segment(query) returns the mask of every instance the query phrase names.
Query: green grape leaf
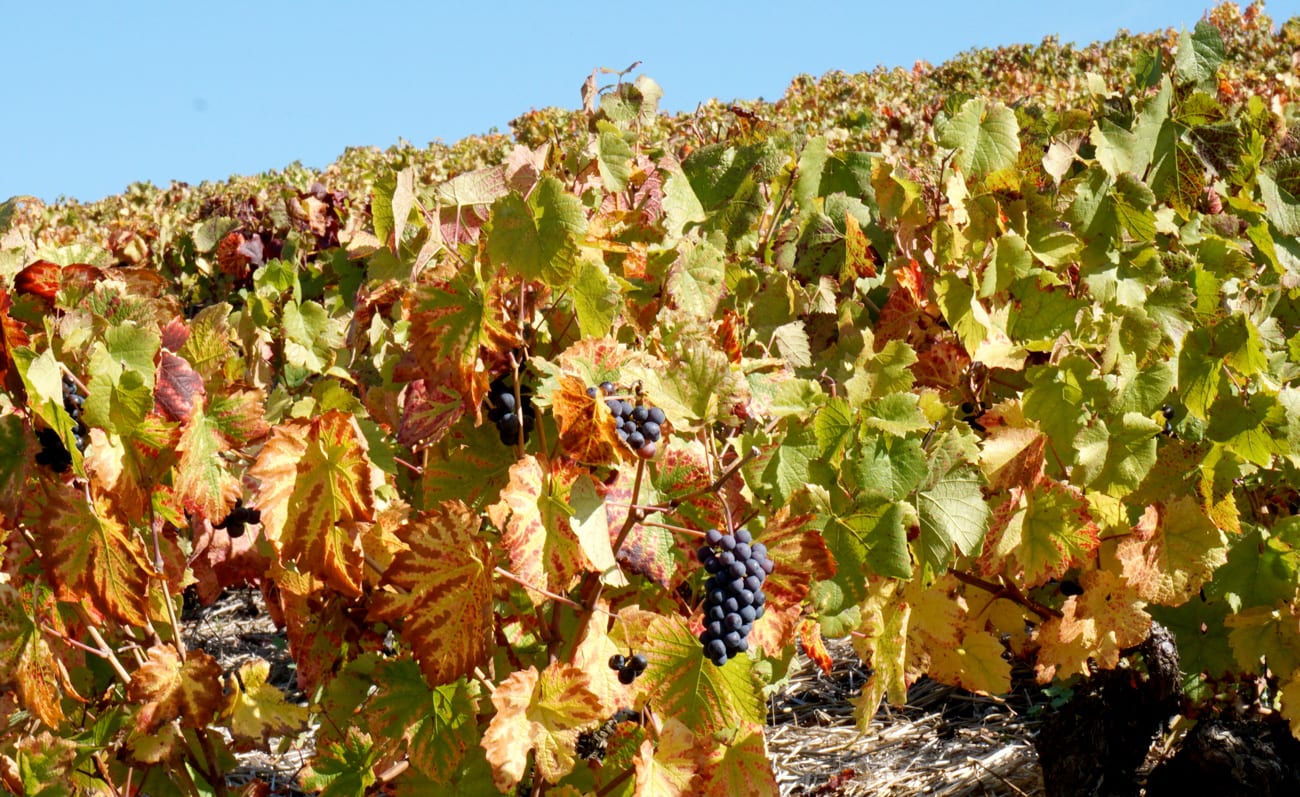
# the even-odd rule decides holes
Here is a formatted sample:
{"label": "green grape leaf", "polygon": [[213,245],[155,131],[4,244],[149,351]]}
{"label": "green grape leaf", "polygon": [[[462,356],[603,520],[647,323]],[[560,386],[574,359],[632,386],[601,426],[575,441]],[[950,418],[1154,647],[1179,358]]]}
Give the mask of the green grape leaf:
{"label": "green grape leaf", "polygon": [[942,573],[953,560],[955,553],[969,555],[978,549],[989,527],[990,509],[984,500],[981,488],[983,480],[977,468],[954,457],[945,446],[937,449],[930,465],[930,471],[916,495],[916,502],[920,531],[917,543],[919,557],[933,573]]}
{"label": "green grape leaf", "polygon": [[545,175],[538,182],[526,200],[514,191],[493,203],[487,230],[487,253],[492,262],[507,266],[527,279],[539,280],[555,288],[567,288],[577,269],[579,238],[585,233],[587,224],[581,201],[566,191],[562,183],[553,175]]}
{"label": "green grape leaf", "polygon": [[1206,20],[1199,20],[1193,32],[1184,29],[1179,35],[1174,67],[1177,75],[1184,81],[1203,85],[1213,79],[1219,66],[1226,58],[1224,43],[1218,29]]}
{"label": "green grape leaf", "polygon": [[1014,166],[1020,151],[1019,128],[1014,111],[1000,104],[990,104],[982,98],[973,98],[965,102],[958,113],[940,129],[940,144],[957,151],[953,163],[965,174],[976,177]]}
{"label": "green grape leaf", "polygon": [[1118,422],[1109,425],[1099,417],[1079,434],[1074,443],[1077,454],[1077,465],[1072,477],[1080,484],[1115,497],[1122,497],[1136,489],[1155,463],[1157,455],[1157,436],[1161,431],[1162,425],[1142,414],[1130,412],[1122,415]]}
{"label": "green grape leaf", "polygon": [[763,702],[751,671],[752,663],[748,656],[732,657],[723,667],[717,667],[703,656],[700,643],[680,616],[654,615],[648,622],[645,654],[649,660],[649,675],[658,676],[650,680],[648,699],[663,710],[666,716],[673,716],[701,735],[748,724],[762,724],[764,717]]}

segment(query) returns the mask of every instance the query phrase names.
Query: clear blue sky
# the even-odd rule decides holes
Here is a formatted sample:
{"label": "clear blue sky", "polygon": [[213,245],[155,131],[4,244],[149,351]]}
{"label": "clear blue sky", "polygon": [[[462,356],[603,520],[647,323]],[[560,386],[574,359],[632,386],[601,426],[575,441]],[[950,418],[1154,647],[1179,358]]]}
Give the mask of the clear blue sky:
{"label": "clear blue sky", "polygon": [[[332,162],[348,145],[391,145],[401,138],[420,145],[498,128],[532,107],[577,107],[583,79],[598,65],[622,69],[635,60],[664,87],[666,110],[691,109],[706,97],[778,99],[794,75],[910,64],[921,58],[935,63],[970,47],[1040,41],[1047,34],[1082,43],[1108,38],[1121,26],[1134,32],[1193,26],[1212,0],[1078,0],[1074,2],[807,0],[799,2],[672,0],[561,2],[339,2],[287,3],[208,0],[157,2],[66,2],[4,4],[2,119],[0,123],[0,198],[27,193],[48,201],[62,195],[92,201],[144,179],[164,186],[174,179],[192,183],[279,168],[297,160],[316,168]],[[1270,0],[1266,10],[1278,23],[1300,13],[1300,0]]]}

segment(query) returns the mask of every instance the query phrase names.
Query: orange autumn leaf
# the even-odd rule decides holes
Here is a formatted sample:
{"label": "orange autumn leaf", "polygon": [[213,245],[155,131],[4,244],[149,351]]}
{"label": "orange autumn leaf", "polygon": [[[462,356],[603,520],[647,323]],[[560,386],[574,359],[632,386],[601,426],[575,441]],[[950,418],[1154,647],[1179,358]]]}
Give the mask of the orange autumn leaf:
{"label": "orange autumn leaf", "polygon": [[359,596],[364,555],[359,542],[363,524],[374,520],[374,501],[366,440],[352,415],[333,409],[309,421],[295,420],[278,426],[247,473],[261,482],[257,501],[264,533],[282,559],[318,576],[345,595]]}
{"label": "orange autumn leaf", "polygon": [[149,650],[147,662],[136,670],[127,689],[128,699],[143,704],[137,716],[137,730],[146,733],[153,732],[162,724],[178,718],[184,727],[201,727],[207,724],[224,703],[221,681],[221,668],[214,658],[201,650],[192,650],[183,662],[175,649],[168,645],[157,645]]}
{"label": "orange autumn leaf", "polygon": [[61,698],[64,693],[76,694],[59,664],[60,659],[40,625],[62,626],[52,600],[43,600],[44,606],[30,607],[23,593],[8,583],[0,583],[0,684],[13,685],[21,705],[50,727],[57,728],[64,720]]}
{"label": "orange autumn leaf", "polygon": [[491,650],[493,625],[492,582],[493,559],[490,551],[479,535],[479,517],[464,503],[454,500],[410,519],[396,534],[410,547],[398,553],[385,572],[381,583],[397,589],[375,593],[371,606],[371,618],[389,621],[401,621],[401,636],[411,647],[430,686],[447,684],[485,664]]}

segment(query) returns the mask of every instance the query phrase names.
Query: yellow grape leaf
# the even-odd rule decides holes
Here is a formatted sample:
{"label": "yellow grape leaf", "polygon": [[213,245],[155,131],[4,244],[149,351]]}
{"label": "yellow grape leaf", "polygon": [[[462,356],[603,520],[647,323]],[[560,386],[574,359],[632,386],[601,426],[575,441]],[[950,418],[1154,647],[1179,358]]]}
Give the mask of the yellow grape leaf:
{"label": "yellow grape leaf", "polygon": [[700,764],[699,743],[691,730],[677,719],[670,717],[664,722],[662,730],[658,735],[658,744],[649,738],[643,740],[634,758],[636,776],[634,797],[676,797],[697,794],[696,781]]}
{"label": "yellow grape leaf", "polygon": [[1098,545],[1099,531],[1088,510],[1088,504],[1081,491],[1069,485],[1044,478],[1026,488],[1015,487],[1010,490],[1008,500],[997,508],[979,560],[979,569],[986,577],[1002,573],[1018,582],[1024,588],[1034,588],[1062,575],[1071,567],[1080,564]]}
{"label": "yellow grape leaf", "polygon": [[725,739],[714,738],[723,744],[713,744],[708,751],[710,756],[703,773],[705,780],[703,788],[699,793],[709,797],[776,797],[779,793],[766,748],[761,724],[744,723],[733,733],[727,733]]}
{"label": "yellow grape leaf", "polygon": [[987,434],[980,447],[980,467],[988,482],[988,488],[991,492],[1032,484],[1043,473],[1047,438],[1042,432],[1025,419],[1018,403],[1005,402],[984,413],[979,422],[986,428]]}
{"label": "yellow grape leaf", "polygon": [[530,752],[536,751],[536,773],[548,783],[553,783],[571,772],[576,762],[575,749],[580,730],[604,719],[598,698],[588,688],[588,676],[578,668],[562,662],[555,662],[539,673],[534,666],[513,673],[493,692],[492,701],[497,713],[490,722],[481,743],[493,768],[493,781],[501,791],[511,790],[520,782],[526,769]]}
{"label": "yellow grape leaf", "polygon": [[35,618],[18,590],[8,583],[0,583],[0,684],[14,685],[20,704],[51,728],[58,728],[65,718],[61,703],[62,692],[72,690],[59,665],[59,659],[39,628],[39,622],[50,622],[58,628],[57,612],[38,612],[49,617]]}
{"label": "yellow grape leaf", "polygon": [[129,625],[145,626],[151,567],[141,541],[99,504],[92,508],[82,493],[71,486],[58,482],[42,481],[39,494],[29,495],[28,513],[38,513],[26,523],[35,531],[43,556],[41,561],[56,585],[56,593],[60,600],[85,605],[99,613]]}
{"label": "yellow grape leaf", "polygon": [[[599,699],[604,716],[611,716],[620,709],[632,707],[634,692],[648,681],[644,678],[639,678],[631,685],[625,685],[619,682],[617,672],[608,666],[608,662],[614,654],[629,655],[633,647],[639,648],[638,643],[625,639],[622,647],[612,639],[607,631],[609,610],[607,601],[601,600],[597,604],[583,627],[578,643],[571,658],[571,663],[591,676],[588,687]],[[615,627],[621,623],[616,619]],[[623,625],[625,631],[629,626]]]}
{"label": "yellow grape leaf", "polygon": [[296,563],[301,569],[317,575],[344,595],[359,597],[364,556],[359,540],[363,524],[374,519],[374,500],[366,441],[352,415],[333,409],[308,421],[291,421],[276,428],[248,473],[261,482],[257,504],[260,511],[263,531],[283,561]]}
{"label": "yellow grape leaf", "polygon": [[134,730],[127,736],[126,744],[134,761],[147,764],[156,764],[175,759],[185,751],[185,740],[180,729],[175,724],[167,723],[150,732]]}
{"label": "yellow grape leaf", "polygon": [[1181,495],[1165,506],[1148,505],[1131,534],[1120,540],[1114,555],[1121,565],[1125,580],[1134,587],[1144,600],[1167,606],[1178,606],[1190,599],[1211,579],[1215,570],[1227,561],[1227,541],[1224,535],[1207,516],[1195,500]]}
{"label": "yellow grape leaf", "polygon": [[181,435],[177,448],[180,458],[175,471],[174,486],[178,495],[189,509],[216,523],[225,517],[238,499],[241,491],[239,480],[226,467],[222,454],[230,446],[215,420],[205,413],[202,395],[194,395],[192,414]]}
{"label": "yellow grape leaf", "polygon": [[[510,482],[501,492],[501,501],[488,508],[489,518],[502,532],[502,542],[509,556],[512,572],[530,585],[558,593],[566,592],[578,574],[592,567],[559,502],[550,493],[547,477],[535,456],[527,455],[510,468]],[[547,603],[550,599],[535,590],[525,590],[535,606]]]}
{"label": "yellow grape leaf", "polygon": [[401,621],[401,637],[410,645],[430,686],[437,686],[451,682],[486,663],[491,649],[493,624],[492,591],[492,554],[478,533],[480,525],[479,516],[461,501],[451,501],[411,518],[396,533],[410,548],[396,554],[381,583],[395,588],[374,593],[370,617],[391,622]]}
{"label": "yellow grape leaf", "polygon": [[1037,629],[1034,639],[1040,645],[1035,675],[1042,684],[1058,675],[1089,674],[1088,661],[1093,658],[1102,669],[1113,669],[1118,663],[1120,651],[1140,644],[1148,635],[1151,619],[1143,608],[1145,604],[1134,589],[1119,576],[1108,571],[1094,570],[1084,573],[1080,580],[1083,594],[1069,597],[1062,608],[1062,617],[1049,619]]}
{"label": "yellow grape leaf", "polygon": [[298,733],[306,727],[309,712],[306,708],[289,703],[281,690],[267,683],[270,665],[266,660],[259,659],[241,664],[237,677],[229,675],[226,685],[227,695],[221,715],[238,743],[254,742],[263,743],[271,736],[285,736]]}
{"label": "yellow grape leaf", "polygon": [[1280,600],[1275,607],[1261,606],[1252,607],[1230,615],[1225,620],[1225,626],[1229,628],[1229,641],[1235,660],[1247,672],[1257,671],[1263,660],[1274,673],[1290,673],[1300,667],[1300,608],[1294,600],[1284,602]]}
{"label": "yellow grape leaf", "polygon": [[157,645],[148,650],[148,660],[134,672],[126,693],[129,699],[143,704],[137,716],[137,731],[148,734],[167,722],[179,717],[184,727],[201,727],[207,724],[224,703],[221,682],[221,668],[214,658],[201,650],[191,650],[182,663],[175,648],[168,645]]}
{"label": "yellow grape leaf", "polygon": [[994,635],[984,631],[967,628],[958,644],[954,646],[937,648],[931,651],[928,675],[936,681],[960,687],[969,691],[993,694],[1002,694],[1008,692],[1011,686],[1011,664],[1003,658],[1005,649],[1001,641]]}
{"label": "yellow grape leaf", "polygon": [[891,705],[900,706],[905,703],[909,684],[906,677],[907,649],[907,630],[909,626],[911,607],[897,595],[899,582],[891,579],[881,579],[870,584],[868,597],[862,605],[862,623],[858,630],[863,636],[854,636],[853,645],[860,658],[872,667],[872,673],[858,698],[850,699],[855,708],[855,716],[858,727],[863,730],[867,729],[882,700],[887,698]]}

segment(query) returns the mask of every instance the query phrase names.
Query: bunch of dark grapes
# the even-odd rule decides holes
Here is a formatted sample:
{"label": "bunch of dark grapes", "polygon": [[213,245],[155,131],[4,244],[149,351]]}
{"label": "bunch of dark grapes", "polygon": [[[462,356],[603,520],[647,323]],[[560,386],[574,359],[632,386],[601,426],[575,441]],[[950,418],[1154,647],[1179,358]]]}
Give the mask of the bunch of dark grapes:
{"label": "bunch of dark grapes", "polygon": [[36,431],[37,439],[41,446],[41,450],[36,454],[35,459],[37,464],[46,466],[56,473],[64,473],[72,464],[72,459],[61,438],[55,430],[48,428],[43,428]]}
{"label": "bunch of dark grapes", "polygon": [[1164,404],[1161,409],[1162,416],[1164,417],[1164,424],[1162,432],[1165,436],[1173,436],[1175,431],[1172,423],[1175,413],[1174,408],[1168,404]]}
{"label": "bunch of dark grapes", "polygon": [[488,417],[496,425],[501,442],[512,447],[518,444],[521,438],[526,441],[535,423],[535,410],[532,404],[532,389],[525,385],[519,385],[517,399],[514,385],[508,382],[504,375],[491,382],[487,402],[489,406]]}
{"label": "bunch of dark grapes", "polygon": [[[635,405],[625,399],[613,398],[617,386],[607,381],[600,385],[600,390],[606,397],[605,402],[613,418],[616,433],[622,442],[643,458],[648,459],[655,455],[658,443],[662,435],[662,427],[667,417],[661,408],[649,407],[639,403]],[[597,391],[594,387],[587,390],[589,396],[596,397]]]}
{"label": "bunch of dark grapes", "polygon": [[62,379],[63,407],[74,422],[74,443],[79,451],[84,452],[87,442],[88,429],[81,417],[85,399],[85,395],[81,394],[78,385],[68,374],[64,372]]}
{"label": "bunch of dark grapes", "polygon": [[705,583],[704,622],[705,629],[700,637],[706,656],[717,666],[722,666],[729,658],[748,650],[748,636],[755,621],[763,616],[766,599],[761,587],[775,567],[763,543],[754,543],[750,532],[742,528],[729,535],[712,528],[706,532],[705,543],[698,549],[698,559],[710,575]]}
{"label": "bunch of dark grapes", "polygon": [[245,524],[255,524],[260,523],[260,510],[244,506],[241,498],[236,505],[220,523],[216,524],[215,528],[225,529],[230,537],[235,538],[242,537],[245,532]]}
{"label": "bunch of dark grapes", "polygon": [[636,677],[645,671],[648,665],[646,657],[642,654],[637,654],[626,658],[620,654],[615,654],[609,660],[609,667],[618,672],[618,678],[621,684],[629,685],[633,683]]}

